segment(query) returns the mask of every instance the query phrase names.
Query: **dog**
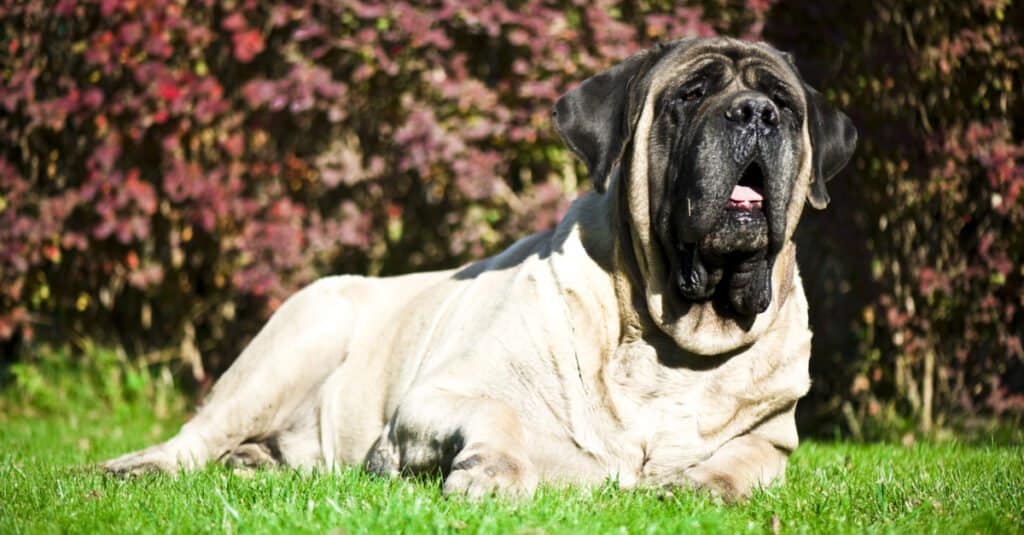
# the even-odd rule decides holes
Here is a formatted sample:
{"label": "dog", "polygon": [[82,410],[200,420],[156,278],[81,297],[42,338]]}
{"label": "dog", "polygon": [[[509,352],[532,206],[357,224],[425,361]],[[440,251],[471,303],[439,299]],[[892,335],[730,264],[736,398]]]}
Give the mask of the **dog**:
{"label": "dog", "polygon": [[442,472],[446,495],[531,495],[539,484],[597,484],[612,478],[622,487],[647,486],[705,489],[731,500],[783,478],[788,455],[799,444],[793,410],[808,389],[811,334],[792,236],[805,203],[822,210],[830,202],[826,184],[850,160],[858,136],[851,121],[802,80],[791,57],[765,44],[709,37],[660,44],[584,81],[557,101],[552,114],[555,129],[588,170],[594,189],[574,202],[556,228],[521,239],[500,254],[459,269],[382,278],[329,275],[288,298],[215,385],[202,409],[169,441],[102,463],[102,469],[119,474],[194,469],[216,459],[241,467],[276,465],[329,469],[341,465],[361,465],[370,473],[390,475]]}

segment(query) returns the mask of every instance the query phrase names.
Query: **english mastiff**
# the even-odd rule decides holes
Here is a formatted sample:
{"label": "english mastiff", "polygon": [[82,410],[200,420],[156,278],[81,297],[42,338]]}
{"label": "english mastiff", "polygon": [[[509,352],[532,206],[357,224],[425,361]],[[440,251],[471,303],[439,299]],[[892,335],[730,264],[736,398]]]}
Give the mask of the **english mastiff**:
{"label": "english mastiff", "polygon": [[216,459],[243,466],[331,467],[356,464],[375,474],[444,473],[444,493],[477,497],[491,493],[530,495],[539,484],[595,484],[614,478],[622,486],[674,486],[707,489],[731,499],[783,477],[787,458],[799,442],[793,414],[797,400],[808,391],[811,333],[792,237],[805,203],[821,210],[830,202],[825,183],[849,161],[857,139],[851,120],[803,82],[790,57],[765,44],[714,38],[681,40],[648,49],[587,80],[557,100],[552,116],[555,129],[588,169],[595,190],[577,200],[556,228],[521,239],[498,255],[458,269],[383,278],[332,276],[316,281],[287,300],[219,380],[201,410],[169,441],[103,463],[105,470],[118,473],[190,470]]}

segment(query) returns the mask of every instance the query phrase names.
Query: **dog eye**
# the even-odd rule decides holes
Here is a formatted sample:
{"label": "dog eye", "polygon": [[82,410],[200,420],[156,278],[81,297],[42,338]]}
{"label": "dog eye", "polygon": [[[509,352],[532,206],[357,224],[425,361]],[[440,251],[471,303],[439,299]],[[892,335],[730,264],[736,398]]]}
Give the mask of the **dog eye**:
{"label": "dog eye", "polygon": [[791,99],[786,95],[776,93],[776,94],[771,95],[771,98],[779,108],[791,111],[795,111],[795,108],[793,104]]}
{"label": "dog eye", "polygon": [[704,84],[701,83],[697,84],[691,84],[682,87],[677,94],[677,99],[687,102],[693,102],[702,98],[705,94]]}

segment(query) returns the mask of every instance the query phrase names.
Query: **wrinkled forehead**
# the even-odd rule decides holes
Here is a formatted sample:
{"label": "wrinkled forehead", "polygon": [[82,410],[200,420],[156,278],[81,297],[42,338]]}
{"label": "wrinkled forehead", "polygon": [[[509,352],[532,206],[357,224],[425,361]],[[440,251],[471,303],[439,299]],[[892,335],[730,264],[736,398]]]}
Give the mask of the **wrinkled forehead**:
{"label": "wrinkled forehead", "polygon": [[798,92],[803,93],[801,80],[790,59],[784,54],[764,43],[752,43],[729,38],[713,38],[707,39],[679,41],[661,58],[651,71],[651,94],[658,94],[663,89],[679,83],[680,80],[712,64],[721,64],[737,72],[763,72],[777,78]]}

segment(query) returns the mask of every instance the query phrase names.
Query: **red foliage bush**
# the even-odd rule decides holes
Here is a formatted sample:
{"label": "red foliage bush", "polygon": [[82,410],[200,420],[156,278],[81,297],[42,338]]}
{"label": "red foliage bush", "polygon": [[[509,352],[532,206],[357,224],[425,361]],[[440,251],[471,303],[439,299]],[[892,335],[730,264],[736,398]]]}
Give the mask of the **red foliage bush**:
{"label": "red foliage bush", "polygon": [[841,413],[852,431],[871,421],[907,417],[923,426],[953,415],[1024,413],[1024,300],[1024,272],[1021,73],[1024,8],[1002,0],[826,3],[705,0],[686,8],[671,2],[480,1],[410,2],[212,0],[0,0],[0,306],[0,340],[92,338],[123,345],[133,354],[174,346],[194,370],[223,367],[281,298],[318,275],[342,272],[381,274],[445,267],[495,251],[521,235],[551,226],[580,187],[582,169],[555,138],[547,118],[554,99],[571,85],[657,39],[723,33],[767,39],[795,53],[803,73],[855,118],[862,140],[851,171],[833,182],[833,207],[807,216],[799,232],[815,333],[815,391],[803,410],[813,425],[834,422]]}
{"label": "red foliage bush", "polygon": [[[529,232],[551,226],[579,186],[574,163],[549,129],[548,112],[555,98],[571,84],[661,37],[712,34],[699,9],[611,2],[335,2],[327,0],[199,2],[117,0],[5,1],[0,8],[4,60],[0,99],[0,339],[94,337],[122,344],[136,352],[195,337],[206,360],[220,366],[237,351],[239,341],[288,294],[317,275],[344,271],[379,274],[447,266],[490,252]],[[767,5],[733,18],[711,2],[718,28],[756,28]]]}
{"label": "red foliage bush", "polygon": [[[829,87],[831,96],[849,111],[862,134],[853,172],[838,181],[833,205],[803,229],[803,248],[805,269],[815,318],[815,395],[828,420],[843,403],[849,429],[867,436],[901,421],[903,430],[953,424],[978,415],[1024,416],[1024,229],[1024,103],[1020,89],[1024,83],[1024,8],[1004,1],[902,1],[808,5],[782,2],[771,12],[765,32],[767,38],[795,51],[805,74]],[[822,34],[812,39],[795,27]]]}

